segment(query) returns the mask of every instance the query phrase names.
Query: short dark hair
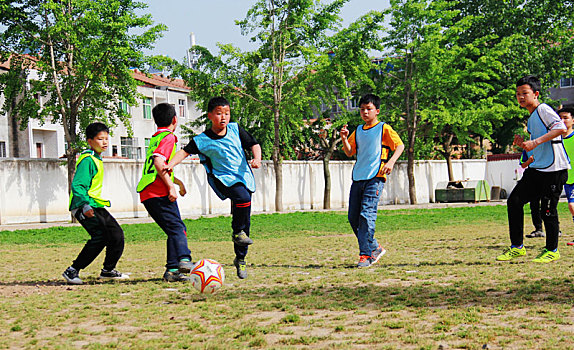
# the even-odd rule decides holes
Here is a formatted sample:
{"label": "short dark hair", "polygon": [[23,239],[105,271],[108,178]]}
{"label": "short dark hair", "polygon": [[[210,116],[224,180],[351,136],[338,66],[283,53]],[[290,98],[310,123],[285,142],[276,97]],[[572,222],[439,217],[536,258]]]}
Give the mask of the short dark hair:
{"label": "short dark hair", "polygon": [[541,83],[539,78],[533,75],[528,75],[521,78],[517,81],[516,86],[517,87],[524,85],[529,85],[533,91],[534,92],[540,92],[541,90]]}
{"label": "short dark hair", "polygon": [[361,105],[365,105],[371,103],[378,109],[380,108],[380,99],[377,95],[371,94],[367,94],[363,96],[362,96],[360,100],[359,101],[359,108]]}
{"label": "short dark hair", "polygon": [[104,131],[109,134],[109,128],[104,124],[100,122],[96,122],[89,124],[86,128],[86,138],[88,139],[92,139],[97,136],[100,132]]}
{"label": "short dark hair", "polygon": [[230,106],[229,102],[223,97],[219,96],[217,97],[211,98],[208,103],[207,110],[208,113],[213,111],[216,107],[219,107]]}
{"label": "short dark hair", "polygon": [[559,114],[563,112],[568,113],[574,118],[574,107],[564,107],[560,109],[556,112]]}
{"label": "short dark hair", "polygon": [[152,114],[154,119],[155,124],[159,127],[165,127],[169,126],[172,122],[173,118],[176,114],[175,108],[173,105],[163,102],[165,103],[160,103],[155,106],[152,110]]}

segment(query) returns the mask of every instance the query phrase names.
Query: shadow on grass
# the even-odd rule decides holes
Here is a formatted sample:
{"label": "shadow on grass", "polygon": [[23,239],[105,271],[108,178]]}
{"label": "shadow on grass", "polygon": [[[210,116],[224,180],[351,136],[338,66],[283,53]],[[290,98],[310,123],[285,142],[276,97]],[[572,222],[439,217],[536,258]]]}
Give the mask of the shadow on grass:
{"label": "shadow on grass", "polygon": [[[375,269],[380,267],[384,268],[391,267],[410,267],[433,266],[464,266],[493,265],[493,262],[489,261],[477,261],[465,262],[461,260],[456,260],[449,262],[430,262],[408,263],[387,263],[374,265],[365,269]],[[260,268],[273,268],[296,269],[328,269],[337,270],[342,268],[345,269],[358,269],[356,264],[326,265],[312,264],[304,265],[282,264],[256,264],[255,267]],[[222,266],[232,266],[234,265],[225,264]]]}
{"label": "shadow on grass", "polygon": [[458,285],[442,286],[438,285],[384,286],[370,284],[358,286],[297,286],[266,288],[258,288],[250,291],[244,290],[237,292],[226,292],[218,297],[228,300],[237,298],[243,302],[251,302],[256,304],[269,303],[281,309],[286,303],[302,309],[355,310],[365,308],[373,309],[388,308],[438,308],[461,307],[477,307],[496,308],[501,311],[507,308],[521,308],[526,306],[563,305],[571,308],[574,304],[574,285],[572,280],[567,278],[558,279],[526,280],[514,280],[507,283],[490,286],[481,285],[475,286],[471,282]]}
{"label": "shadow on grass", "polygon": [[162,278],[151,278],[147,279],[143,278],[134,279],[114,280],[101,280],[91,278],[85,279],[83,284],[79,285],[69,284],[63,280],[33,281],[20,281],[4,282],[0,282],[0,287],[5,286],[32,286],[43,287],[70,286],[70,287],[91,285],[114,284],[120,284],[135,285],[143,283],[156,282],[164,282]]}

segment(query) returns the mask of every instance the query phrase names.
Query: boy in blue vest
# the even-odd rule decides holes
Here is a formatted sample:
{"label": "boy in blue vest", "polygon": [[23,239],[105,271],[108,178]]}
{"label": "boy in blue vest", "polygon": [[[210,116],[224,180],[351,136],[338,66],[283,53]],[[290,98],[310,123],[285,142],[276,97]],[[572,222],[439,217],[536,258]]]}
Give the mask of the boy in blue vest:
{"label": "boy in blue vest", "polygon": [[[230,198],[232,207],[232,239],[234,243],[235,258],[233,263],[237,271],[237,276],[241,279],[247,278],[246,264],[245,260],[248,250],[248,246],[253,243],[250,234],[251,195],[255,190],[255,181],[251,168],[259,168],[261,164],[261,148],[256,139],[236,123],[230,123],[230,104],[224,97],[214,97],[208,103],[207,114],[212,124],[210,129],[195,137],[181,150],[177,152],[167,167],[167,172],[191,154],[198,154],[206,170],[209,184],[221,200]],[[244,150],[251,150],[254,158],[248,163]]]}
{"label": "boy in blue vest", "polygon": [[[574,222],[574,167],[572,167],[572,162],[574,158],[574,131],[573,127],[574,123],[573,117],[574,117],[574,107],[566,107],[561,109],[557,112],[565,125],[567,129],[566,136],[564,136],[563,141],[566,152],[569,158],[571,167],[568,171],[568,177],[564,188],[568,203],[569,210],[572,216]],[[574,241],[566,243],[569,246],[574,246]]]}
{"label": "boy in blue vest", "polygon": [[[350,136],[346,125],[341,129],[340,134],[345,154],[349,157],[356,154],[357,158],[352,174],[353,182],[351,187],[349,199],[348,220],[358,240],[359,248],[359,261],[356,267],[368,267],[376,263],[387,252],[377,241],[374,236],[378,202],[388,175],[392,170],[397,160],[404,150],[404,146],[398,134],[387,124],[378,120],[378,115],[380,111],[380,97],[368,93],[359,100],[360,114],[365,124],[358,127]],[[389,157],[391,151],[395,152]]]}
{"label": "boy in blue vest", "polygon": [[137,189],[140,195],[140,199],[149,214],[167,235],[167,255],[166,270],[162,278],[168,282],[190,281],[190,277],[185,274],[190,272],[193,266],[187,240],[186,226],[182,220],[176,200],[177,194],[174,183],[175,178],[163,170],[176,151],[177,138],[174,134],[178,122],[175,109],[170,103],[160,103],[152,109],[153,118],[158,128],[152,137],[146,155],[146,159],[142,173],[142,177],[138,184]]}
{"label": "boy in blue vest", "polygon": [[71,212],[91,237],[87,242],[71,266],[64,271],[63,276],[68,284],[83,284],[78,272],[90,265],[105,247],[106,250],[104,262],[99,279],[125,279],[130,277],[115,270],[116,265],[122,255],[124,247],[124,232],[112,215],[104,208],[110,205],[110,201],[101,198],[104,171],[101,153],[108,148],[109,131],[108,127],[102,123],[97,122],[86,126],[86,136],[90,149],[82,152],[76,163],[76,171],[71,186],[70,203],[69,208]]}
{"label": "boy in blue vest", "polygon": [[507,261],[526,255],[526,250],[523,245],[523,238],[524,204],[533,201],[539,201],[543,198],[541,210],[546,231],[546,246],[533,261],[540,263],[547,263],[560,259],[558,248],[559,226],[557,210],[557,205],[563,186],[566,182],[570,165],[562,140],[567,130],[563,122],[550,106],[539,101],[541,85],[537,77],[531,75],[520,78],[516,84],[516,95],[519,105],[530,112],[527,127],[531,139],[526,141],[516,134],[513,143],[527,152],[532,151],[533,161],[524,172],[523,176],[511,193],[507,201],[507,208],[511,245],[505,252],[497,257],[497,261]]}

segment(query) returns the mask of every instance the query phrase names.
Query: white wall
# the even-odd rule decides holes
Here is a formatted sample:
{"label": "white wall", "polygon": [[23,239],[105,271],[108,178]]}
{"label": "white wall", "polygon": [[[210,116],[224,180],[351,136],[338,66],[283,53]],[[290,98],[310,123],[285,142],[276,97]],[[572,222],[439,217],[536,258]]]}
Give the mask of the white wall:
{"label": "white wall", "polygon": [[[0,159],[0,224],[64,221],[69,220],[66,166],[60,160],[38,159]],[[139,202],[139,197],[135,190],[141,174],[142,161],[130,160],[104,159],[105,175],[104,179],[103,196],[112,202],[111,212],[119,218],[148,216],[145,209]],[[322,209],[324,179],[321,161],[285,161],[283,165],[283,202],[285,210]],[[213,214],[228,214],[230,210],[229,201],[221,201],[208,186],[203,166],[197,161],[186,161],[175,169],[175,174],[187,185],[188,195],[177,200],[183,217]],[[502,186],[509,193],[514,185],[516,161],[487,162],[483,160],[453,160],[453,168],[456,179],[487,180],[491,186]],[[437,183],[448,180],[446,161],[416,161],[415,168],[415,179],[418,203],[434,202],[434,190]],[[274,212],[275,184],[273,164],[264,160],[262,168],[254,170],[257,188],[252,200],[253,212]],[[346,208],[351,181],[351,172],[354,161],[332,161],[330,166],[332,181],[331,208]],[[405,161],[397,163],[385,186],[380,204],[409,203],[407,174]]]}

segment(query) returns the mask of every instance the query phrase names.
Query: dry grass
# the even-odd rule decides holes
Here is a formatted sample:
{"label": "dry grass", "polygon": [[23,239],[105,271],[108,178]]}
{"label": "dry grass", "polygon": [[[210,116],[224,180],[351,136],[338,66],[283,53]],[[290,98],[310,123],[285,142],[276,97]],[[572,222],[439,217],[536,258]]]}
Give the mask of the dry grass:
{"label": "dry grass", "polygon": [[[101,258],[82,273],[86,286],[68,286],[61,283],[60,274],[79,250],[82,244],[25,245],[1,244],[0,291],[0,348],[57,349],[79,348],[92,349],[205,349],[258,348],[481,349],[486,345],[491,349],[574,349],[574,286],[573,282],[574,248],[566,247],[564,241],[573,239],[574,226],[570,220],[565,220],[560,248],[563,258],[553,264],[539,265],[530,261],[544,244],[540,238],[527,241],[528,257],[517,262],[499,263],[494,258],[508,242],[504,206],[494,209],[385,212],[381,213],[377,236],[389,251],[374,268],[356,270],[357,244],[345,223],[345,213],[338,218],[329,214],[329,220],[338,220],[339,232],[321,231],[319,225],[309,222],[313,230],[291,229],[290,221],[302,219],[294,213],[275,217],[277,226],[284,225],[285,236],[269,234],[255,241],[248,257],[249,279],[240,281],[234,273],[231,241],[189,242],[194,258],[212,257],[224,264],[228,280],[219,294],[209,297],[198,294],[187,284],[169,284],[161,281],[165,250],[163,241],[129,241],[118,269],[132,274],[128,283],[100,283],[96,279],[101,263]],[[253,220],[256,231],[264,231],[264,217],[255,216]],[[409,220],[404,229],[386,229],[402,219]],[[322,219],[315,214],[310,221]]]}

